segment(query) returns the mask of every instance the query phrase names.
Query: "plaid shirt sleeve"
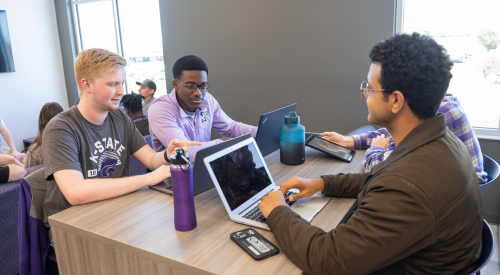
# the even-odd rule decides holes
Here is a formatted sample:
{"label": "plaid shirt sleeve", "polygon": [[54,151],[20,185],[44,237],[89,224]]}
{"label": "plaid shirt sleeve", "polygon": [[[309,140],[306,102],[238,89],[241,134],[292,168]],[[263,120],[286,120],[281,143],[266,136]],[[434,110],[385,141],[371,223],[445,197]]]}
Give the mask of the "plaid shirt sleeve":
{"label": "plaid shirt sleeve", "polygon": [[368,133],[364,133],[359,135],[353,135],[352,137],[354,140],[355,146],[353,146],[357,149],[366,149],[370,148],[371,142],[372,139],[383,134],[391,141],[389,142],[393,142],[393,138],[392,137],[386,128],[381,128],[375,131],[369,131]]}
{"label": "plaid shirt sleeve", "polygon": [[[358,135],[353,135],[355,146],[356,149],[367,149],[363,162],[363,172],[369,173],[373,168],[375,166],[386,159],[395,148],[392,136],[389,133],[386,128],[380,128],[378,130]],[[370,149],[372,139],[378,136],[380,136],[383,134],[387,138],[389,138],[390,142],[388,150],[384,150],[381,146],[376,146]]]}
{"label": "plaid shirt sleeve", "polygon": [[447,93],[443,99],[439,108],[438,112],[444,114],[446,119],[448,129],[456,135],[465,145],[472,159],[472,162],[474,166],[480,183],[485,181],[487,174],[484,170],[483,163],[483,157],[479,142],[467,119],[465,112],[461,106],[459,100],[450,93]]}
{"label": "plaid shirt sleeve", "polygon": [[[363,172],[366,173],[370,173],[373,168],[374,167],[388,158],[388,156],[392,153],[393,149],[391,150],[385,150],[380,146],[375,146],[371,148],[370,148],[366,151],[365,156],[363,160]],[[395,143],[390,143],[393,144]]]}

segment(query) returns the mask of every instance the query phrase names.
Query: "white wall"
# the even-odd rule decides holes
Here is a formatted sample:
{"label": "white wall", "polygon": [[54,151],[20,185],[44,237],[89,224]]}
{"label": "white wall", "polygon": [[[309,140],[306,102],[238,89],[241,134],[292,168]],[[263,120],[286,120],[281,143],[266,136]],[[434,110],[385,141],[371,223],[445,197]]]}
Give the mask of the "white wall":
{"label": "white wall", "polygon": [[[0,0],[0,10],[6,10],[8,25],[12,46],[15,68],[15,73],[0,73],[0,114],[12,134],[17,150],[23,150],[23,139],[36,136],[38,127],[38,118],[41,107],[48,102],[58,102],[64,109],[68,109],[68,103],[65,85],[59,39],[57,28],[54,1],[50,0]],[[3,145],[8,146],[3,139]]]}

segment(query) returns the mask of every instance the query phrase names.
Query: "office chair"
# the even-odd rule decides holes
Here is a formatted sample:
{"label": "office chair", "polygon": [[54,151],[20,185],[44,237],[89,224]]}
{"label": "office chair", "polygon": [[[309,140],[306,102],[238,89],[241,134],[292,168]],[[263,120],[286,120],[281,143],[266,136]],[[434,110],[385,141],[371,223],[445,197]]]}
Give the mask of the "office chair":
{"label": "office chair", "polygon": [[[54,248],[50,244],[49,233],[43,222],[44,218],[43,204],[47,187],[47,182],[45,179],[45,169],[41,168],[22,179],[20,185],[19,205],[24,207],[19,207],[18,216],[19,250],[21,258],[19,274],[29,274],[42,272],[47,275],[58,275],[57,261]],[[49,254],[43,259],[45,253]],[[43,165],[37,166],[42,167]]]}
{"label": "office chair", "polygon": [[487,172],[487,181],[481,184],[480,185],[481,196],[482,194],[483,196],[486,190],[493,181],[496,180],[500,173],[500,167],[498,163],[494,160],[486,155],[483,154],[483,161],[484,171]]}
{"label": "office chair", "polygon": [[129,176],[143,175],[144,174],[148,171],[147,167],[145,166],[138,160],[133,156],[131,154],[130,158],[129,167]]}
{"label": "office chair", "polygon": [[479,260],[478,267],[470,274],[476,274],[480,275],[480,270],[488,263],[494,252],[494,247],[495,243],[494,236],[493,232],[486,220],[483,220],[482,239],[482,245],[481,254]]}
{"label": "office chair", "polygon": [[143,137],[145,138],[145,139],[151,148],[153,148],[152,143],[152,137],[149,135]]}

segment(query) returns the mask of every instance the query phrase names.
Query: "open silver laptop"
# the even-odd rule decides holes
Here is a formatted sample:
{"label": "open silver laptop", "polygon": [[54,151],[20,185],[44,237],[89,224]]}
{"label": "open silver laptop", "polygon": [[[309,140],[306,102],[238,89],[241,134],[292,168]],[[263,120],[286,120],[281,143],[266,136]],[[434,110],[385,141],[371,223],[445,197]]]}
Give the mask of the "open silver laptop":
{"label": "open silver laptop", "polygon": [[[262,215],[257,206],[261,198],[270,191],[279,190],[279,186],[276,186],[267,166],[255,141],[254,138],[248,138],[225,149],[204,158],[204,162],[225,207],[232,221],[264,229],[269,230],[266,220]],[[316,214],[329,202],[330,198],[316,193],[313,197],[299,200],[295,202],[287,202],[295,212],[307,221],[311,221]],[[288,192],[287,197],[292,194],[299,191],[293,189]]]}

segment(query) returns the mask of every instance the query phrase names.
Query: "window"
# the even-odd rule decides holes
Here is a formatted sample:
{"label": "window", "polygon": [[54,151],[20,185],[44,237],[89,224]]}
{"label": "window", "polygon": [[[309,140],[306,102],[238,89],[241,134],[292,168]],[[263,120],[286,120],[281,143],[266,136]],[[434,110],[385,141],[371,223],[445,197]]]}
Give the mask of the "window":
{"label": "window", "polygon": [[398,12],[396,18],[396,31],[406,33],[416,32],[430,36],[446,48],[454,64],[452,71],[453,76],[448,91],[458,97],[468,117],[469,122],[479,136],[487,134],[500,136],[499,126],[500,120],[500,18],[498,14],[500,7],[500,0],[478,0],[474,1],[464,0],[398,0]]}
{"label": "window", "polygon": [[162,38],[158,0],[73,0],[72,5],[76,42],[79,52],[91,48],[102,48],[124,56],[128,63],[126,70],[126,88],[128,93],[138,91],[137,81],[142,81],[148,78],[154,80],[157,86],[155,97],[167,94],[163,53]]}

